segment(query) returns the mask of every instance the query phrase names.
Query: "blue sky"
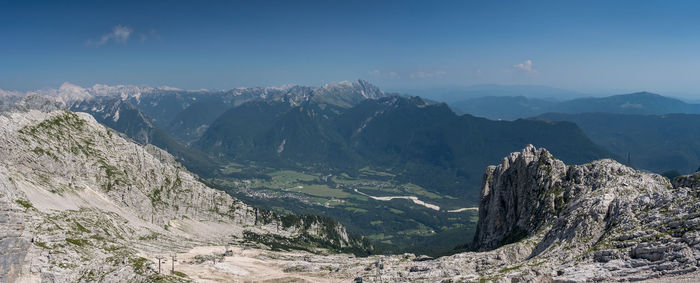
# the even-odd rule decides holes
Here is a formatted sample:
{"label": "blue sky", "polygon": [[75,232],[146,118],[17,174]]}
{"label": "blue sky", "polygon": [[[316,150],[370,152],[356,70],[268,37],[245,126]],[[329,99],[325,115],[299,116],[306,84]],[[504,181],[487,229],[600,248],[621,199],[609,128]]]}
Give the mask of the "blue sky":
{"label": "blue sky", "polygon": [[190,89],[226,89],[235,87],[292,84],[318,85],[328,82],[364,78],[384,88],[416,88],[460,86],[485,83],[546,85],[586,92],[619,92],[643,90],[700,98],[700,2],[695,1],[245,1],[114,1],[0,1],[0,89],[20,90],[56,87],[66,80],[86,87],[96,83],[150,85],[166,85]]}

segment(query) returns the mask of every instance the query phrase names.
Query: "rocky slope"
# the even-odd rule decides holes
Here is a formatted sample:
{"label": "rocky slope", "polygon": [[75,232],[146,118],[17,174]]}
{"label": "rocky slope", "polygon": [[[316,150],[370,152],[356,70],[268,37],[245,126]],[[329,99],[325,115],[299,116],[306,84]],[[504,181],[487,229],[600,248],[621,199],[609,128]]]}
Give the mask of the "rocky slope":
{"label": "rocky slope", "polygon": [[0,281],[45,281],[68,282],[99,280],[110,281],[150,281],[158,279],[179,280],[176,276],[165,277],[155,273],[153,263],[139,256],[144,253],[167,253],[181,251],[202,244],[248,243],[278,248],[319,249],[364,252],[370,247],[361,239],[347,234],[342,226],[326,218],[311,216],[282,216],[248,206],[222,192],[207,187],[179,165],[169,154],[152,146],[140,146],[98,123],[89,114],[64,111],[43,112],[31,110],[25,112],[18,111],[0,114]]}

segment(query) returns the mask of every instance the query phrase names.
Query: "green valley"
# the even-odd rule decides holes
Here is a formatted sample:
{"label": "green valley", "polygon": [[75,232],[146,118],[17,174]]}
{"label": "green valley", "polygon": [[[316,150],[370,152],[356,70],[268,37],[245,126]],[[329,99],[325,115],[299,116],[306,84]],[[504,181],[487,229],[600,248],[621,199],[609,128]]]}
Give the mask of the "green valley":
{"label": "green valley", "polygon": [[[433,255],[452,253],[458,243],[466,243],[473,233],[478,218],[477,211],[472,210],[457,212],[447,211],[462,208],[464,201],[449,195],[441,195],[411,183],[403,183],[393,174],[377,168],[364,167],[354,172],[327,172],[321,173],[310,170],[298,171],[232,163],[226,166],[218,176],[205,180],[211,185],[225,190],[233,195],[246,201],[282,213],[318,214],[332,217],[343,223],[349,223],[348,228],[377,242],[379,248],[391,252],[413,251]],[[439,210],[420,205],[409,199],[376,200],[367,195],[378,197],[401,196],[414,196],[421,201],[432,205],[439,206]],[[449,235],[454,235],[452,240],[440,244],[439,238]],[[416,243],[435,242],[427,247]]]}

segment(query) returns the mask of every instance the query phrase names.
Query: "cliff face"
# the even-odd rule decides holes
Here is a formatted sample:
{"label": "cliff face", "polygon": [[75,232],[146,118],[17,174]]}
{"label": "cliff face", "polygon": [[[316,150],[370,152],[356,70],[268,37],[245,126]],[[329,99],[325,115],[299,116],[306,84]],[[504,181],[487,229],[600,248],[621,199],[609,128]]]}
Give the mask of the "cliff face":
{"label": "cliff face", "polygon": [[[331,220],[312,216],[283,216],[249,206],[223,192],[206,187],[165,152],[152,146],[141,146],[120,136],[115,132],[99,124],[89,114],[58,111],[47,113],[34,110],[0,114],[0,231],[0,280],[31,279],[74,281],[80,278],[114,276],[113,280],[151,280],[153,275],[141,263],[137,253],[144,250],[170,252],[200,243],[262,242],[266,244],[303,239],[307,245],[299,248],[365,251],[369,247],[360,239],[349,236],[343,227]],[[115,261],[111,266],[103,263],[110,260]]]}
{"label": "cliff face", "polygon": [[513,153],[506,157],[499,166],[489,166],[483,178],[479,209],[479,220],[474,243],[479,250],[488,250],[520,240],[534,232],[546,221],[556,216],[563,205],[562,177],[567,171],[566,165],[552,156],[548,151],[529,146],[519,153]]}
{"label": "cliff face", "polygon": [[510,243],[526,250],[520,254],[522,261],[545,260],[546,265],[559,264],[559,278],[594,280],[614,278],[642,279],[697,271],[700,249],[700,204],[698,200],[700,189],[696,176],[686,176],[675,179],[673,186],[665,177],[635,170],[611,160],[601,160],[583,165],[568,166],[553,157],[545,150],[528,146],[522,152],[510,154],[500,165],[489,167],[484,175],[480,207],[480,216],[473,246],[479,250],[491,250]]}

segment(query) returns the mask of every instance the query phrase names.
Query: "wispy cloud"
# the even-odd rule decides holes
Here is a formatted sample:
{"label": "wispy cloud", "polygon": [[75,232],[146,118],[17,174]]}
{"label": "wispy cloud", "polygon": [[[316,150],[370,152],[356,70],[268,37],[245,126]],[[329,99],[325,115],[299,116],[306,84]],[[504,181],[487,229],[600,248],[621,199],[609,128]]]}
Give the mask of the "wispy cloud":
{"label": "wispy cloud", "polygon": [[376,78],[398,79],[401,77],[397,72],[392,72],[394,71],[388,72],[383,72],[377,69],[370,71],[369,74],[370,75]]}
{"label": "wispy cloud", "polygon": [[437,78],[442,77],[447,73],[443,71],[427,72],[419,71],[417,72],[412,73],[408,76],[412,79],[422,79]]}
{"label": "wispy cloud", "polygon": [[537,70],[534,69],[532,60],[529,59],[521,63],[512,66],[515,68],[515,69],[526,73],[527,74],[534,75],[538,74]]}
{"label": "wispy cloud", "polygon": [[153,39],[159,40],[161,39],[160,34],[157,33],[154,29],[150,29],[147,33],[139,33],[138,36],[140,40],[141,43],[145,42],[146,40]]}
{"label": "wispy cloud", "polygon": [[129,39],[133,32],[133,30],[129,27],[121,25],[118,25],[113,27],[111,32],[104,34],[100,39],[96,40],[88,40],[86,45],[95,46],[101,46],[110,42],[120,43],[121,44],[125,44]]}

